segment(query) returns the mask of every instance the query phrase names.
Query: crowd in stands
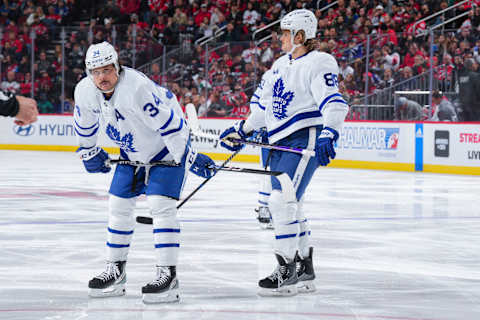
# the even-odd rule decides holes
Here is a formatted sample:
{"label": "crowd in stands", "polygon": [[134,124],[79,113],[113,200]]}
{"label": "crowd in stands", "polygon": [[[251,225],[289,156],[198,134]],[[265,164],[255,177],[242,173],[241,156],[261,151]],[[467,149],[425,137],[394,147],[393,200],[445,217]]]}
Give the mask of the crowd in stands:
{"label": "crowd in stands", "polygon": [[[317,49],[333,54],[339,62],[341,76],[339,83],[340,91],[351,104],[362,104],[365,94],[373,95],[394,87],[398,90],[423,90],[422,76],[433,67],[436,89],[445,92],[458,92],[459,78],[463,72],[476,72],[480,61],[478,50],[480,43],[480,7],[476,0],[425,22],[416,22],[459,1],[447,0],[343,0],[323,11],[334,0],[309,1],[295,0],[78,0],[43,0],[33,1],[3,0],[0,9],[1,40],[0,45],[0,88],[28,96],[33,91],[42,113],[52,113],[71,110],[73,86],[84,76],[84,55],[91,42],[108,41],[116,45],[122,65],[138,67],[153,60],[154,62],[140,69],[155,81],[171,89],[178,97],[182,105],[192,102],[203,116],[244,117],[249,113],[249,99],[262,75],[281,54],[278,36],[274,31],[271,39],[258,45],[251,40],[253,32],[281,18],[285,13],[298,8],[312,9],[318,19]],[[466,17],[436,30],[433,41],[433,59],[430,58],[430,38],[426,29],[463,12],[469,12]],[[205,46],[195,45],[198,39],[218,34],[219,38]],[[349,118],[365,118],[366,114],[352,109]],[[62,81],[64,81],[66,105],[60,106]],[[63,25],[66,31],[64,58],[61,43]],[[166,51],[167,59],[154,60]],[[467,71],[464,66],[466,60],[472,61]],[[259,38],[271,34],[269,30],[261,33]],[[424,118],[428,120],[430,110],[426,110]],[[32,88],[32,69],[35,80]],[[368,47],[368,73],[366,70]]]}

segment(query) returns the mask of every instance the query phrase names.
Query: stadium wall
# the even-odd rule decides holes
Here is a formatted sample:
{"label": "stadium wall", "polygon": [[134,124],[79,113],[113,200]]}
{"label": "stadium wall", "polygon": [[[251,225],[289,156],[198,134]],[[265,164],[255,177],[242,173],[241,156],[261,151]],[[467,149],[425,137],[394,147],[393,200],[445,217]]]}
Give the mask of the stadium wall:
{"label": "stadium wall", "polygon": [[[337,144],[337,158],[331,163],[330,167],[409,171],[419,171],[437,173],[480,175],[480,124],[464,123],[412,122],[397,122],[347,121],[344,126]],[[21,127],[14,124],[11,118],[0,118],[0,149],[16,150],[63,151],[75,151],[77,147],[74,129],[71,116],[65,115],[42,115],[37,122],[29,126]],[[192,141],[199,151],[207,153],[215,160],[225,160],[229,155],[215,140],[192,136]],[[225,128],[233,123],[235,119],[201,119],[202,130],[217,135]],[[248,146],[234,159],[245,162],[258,162],[258,148]],[[99,145],[104,146],[109,153],[118,154],[118,148],[102,132],[99,138]]]}

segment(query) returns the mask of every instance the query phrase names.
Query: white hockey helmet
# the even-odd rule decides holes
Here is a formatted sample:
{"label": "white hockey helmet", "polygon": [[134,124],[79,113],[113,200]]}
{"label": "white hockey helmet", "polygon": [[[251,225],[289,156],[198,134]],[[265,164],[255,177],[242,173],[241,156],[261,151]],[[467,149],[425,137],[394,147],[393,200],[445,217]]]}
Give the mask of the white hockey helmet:
{"label": "white hockey helmet", "polygon": [[90,45],[87,51],[85,61],[87,75],[91,77],[91,70],[97,68],[113,64],[115,68],[118,76],[120,71],[120,67],[118,61],[118,55],[114,47],[108,42],[104,41],[105,42]]}
{"label": "white hockey helmet", "polygon": [[305,40],[312,39],[316,37],[317,25],[318,24],[317,19],[312,11],[305,9],[298,9],[289,13],[282,18],[280,25],[281,30],[290,30],[293,38],[301,29],[305,32]]}

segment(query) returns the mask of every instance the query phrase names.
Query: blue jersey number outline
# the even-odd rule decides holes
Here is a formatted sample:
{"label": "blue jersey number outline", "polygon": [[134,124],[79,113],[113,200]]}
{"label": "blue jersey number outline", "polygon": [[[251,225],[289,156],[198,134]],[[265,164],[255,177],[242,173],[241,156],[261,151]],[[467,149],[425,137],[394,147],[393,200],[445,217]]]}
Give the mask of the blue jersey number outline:
{"label": "blue jersey number outline", "polygon": [[338,87],[338,78],[337,74],[330,73],[326,73],[325,75],[324,73],[324,78],[327,86],[331,87],[336,86]]}
{"label": "blue jersey number outline", "polygon": [[[144,111],[148,111],[150,116],[153,117],[157,116],[159,112],[159,109],[151,103],[147,103],[143,108]],[[155,104],[158,106],[162,102],[159,97],[152,93],[152,95],[154,99]]]}

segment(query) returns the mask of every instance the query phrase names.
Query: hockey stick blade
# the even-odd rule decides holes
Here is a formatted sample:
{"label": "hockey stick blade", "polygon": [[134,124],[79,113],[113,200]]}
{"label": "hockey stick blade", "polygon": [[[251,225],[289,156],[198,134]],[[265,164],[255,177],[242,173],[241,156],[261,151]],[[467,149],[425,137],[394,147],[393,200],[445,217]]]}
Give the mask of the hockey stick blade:
{"label": "hockey stick blade", "polygon": [[141,216],[137,216],[136,218],[136,222],[138,223],[145,224],[153,224],[153,219],[150,217]]}
{"label": "hockey stick blade", "polygon": [[[315,151],[311,150],[281,146],[272,145],[263,143],[238,139],[229,139],[230,141],[243,144],[255,146],[263,148],[276,150],[296,153],[299,154],[306,155],[310,157],[315,157]],[[218,136],[208,133],[202,131],[200,127],[196,110],[194,104],[188,104],[186,107],[186,111],[189,121],[190,127],[192,131],[193,135],[210,139],[216,140],[220,140]]]}

